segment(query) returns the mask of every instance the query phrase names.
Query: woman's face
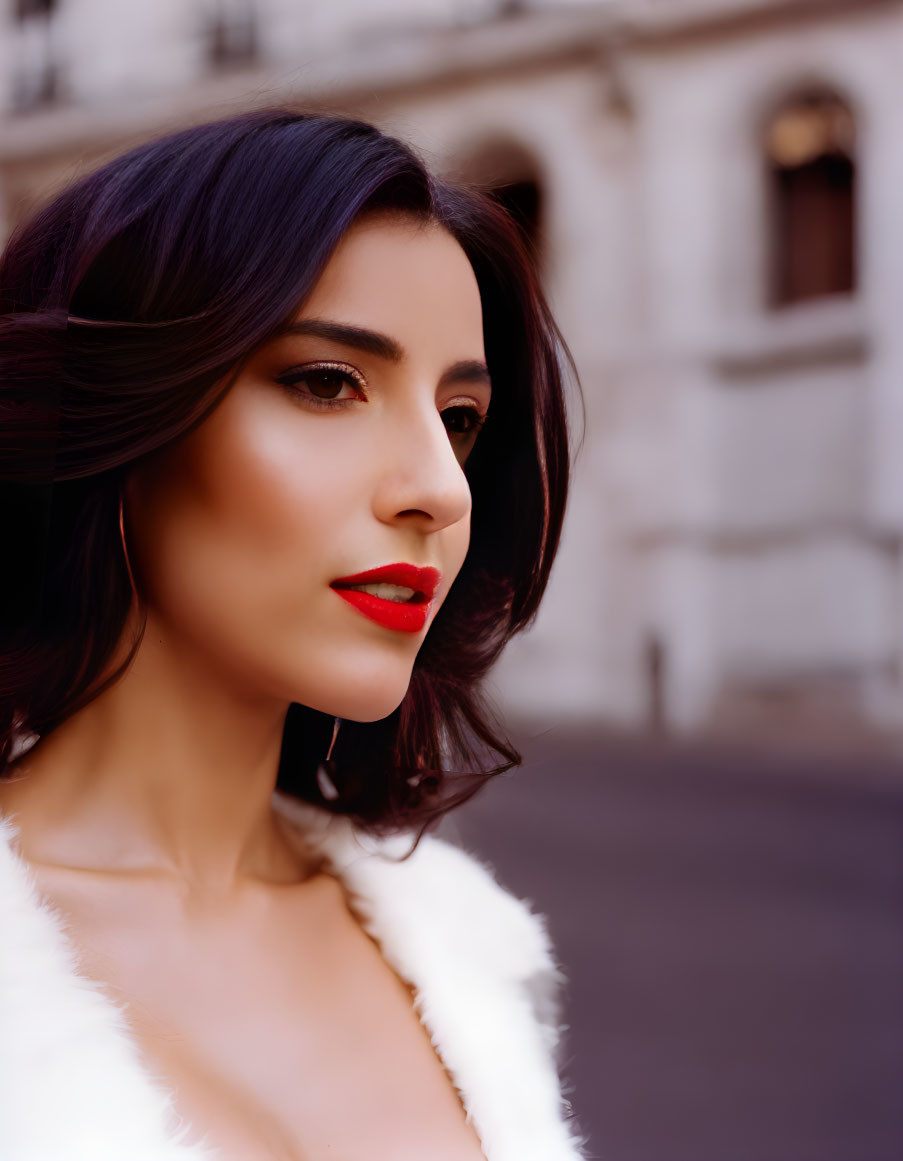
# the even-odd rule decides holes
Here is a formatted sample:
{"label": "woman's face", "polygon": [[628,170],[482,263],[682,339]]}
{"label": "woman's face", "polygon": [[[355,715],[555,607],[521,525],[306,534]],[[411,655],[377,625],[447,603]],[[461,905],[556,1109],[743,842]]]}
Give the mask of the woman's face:
{"label": "woman's face", "polygon": [[[408,687],[414,658],[468,551],[471,498],[463,468],[491,399],[483,345],[481,302],[475,276],[462,248],[442,227],[384,215],[360,220],[346,233],[296,320],[300,333],[286,333],[254,353],[217,409],[191,435],[171,446],[132,478],[126,500],[126,532],[153,630],[240,686],[249,697],[295,701],[336,716],[363,722],[383,718],[397,708]],[[439,582],[421,627],[394,628],[372,618],[330,586],[331,581],[399,562],[438,569]],[[370,603],[390,619],[394,609],[379,600]]]}

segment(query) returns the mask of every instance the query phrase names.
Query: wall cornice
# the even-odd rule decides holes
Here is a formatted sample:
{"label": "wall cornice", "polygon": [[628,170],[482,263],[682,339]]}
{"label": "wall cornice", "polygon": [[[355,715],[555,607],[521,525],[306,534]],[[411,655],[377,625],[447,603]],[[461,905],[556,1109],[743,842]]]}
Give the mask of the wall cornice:
{"label": "wall cornice", "polygon": [[616,69],[619,56],[632,50],[677,48],[705,38],[736,36],[749,31],[852,14],[903,9],[903,0],[613,0],[593,8],[565,11],[534,11],[467,25],[412,28],[383,38],[361,37],[314,53],[291,69],[283,63],[248,68],[225,75],[205,74],[192,83],[139,98],[114,99],[96,104],[66,104],[0,118],[0,164],[116,148],[164,127],[175,129],[208,116],[223,116],[258,105],[283,103],[306,108],[342,111],[358,108],[369,111],[374,102],[411,93],[423,94],[482,79],[585,66],[603,75]]}
{"label": "wall cornice", "polygon": [[849,15],[860,16],[884,10],[903,9],[903,0],[623,0],[618,6],[622,43],[635,45],[679,47],[690,41],[737,35]]}

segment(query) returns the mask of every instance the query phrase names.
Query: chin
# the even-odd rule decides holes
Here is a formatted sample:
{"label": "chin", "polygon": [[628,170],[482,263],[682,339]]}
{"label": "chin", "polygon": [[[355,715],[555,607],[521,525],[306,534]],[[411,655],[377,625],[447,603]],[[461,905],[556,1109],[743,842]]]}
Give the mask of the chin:
{"label": "chin", "polygon": [[385,681],[370,683],[367,688],[355,690],[351,681],[336,691],[334,696],[322,696],[316,699],[297,697],[293,699],[329,715],[350,721],[373,722],[386,718],[400,707],[409,686],[409,675],[403,684]]}
{"label": "chin", "polygon": [[404,695],[391,700],[384,697],[377,700],[372,698],[345,704],[343,709],[340,701],[340,708],[334,715],[345,720],[361,722],[373,722],[384,719],[394,712],[400,706]]}

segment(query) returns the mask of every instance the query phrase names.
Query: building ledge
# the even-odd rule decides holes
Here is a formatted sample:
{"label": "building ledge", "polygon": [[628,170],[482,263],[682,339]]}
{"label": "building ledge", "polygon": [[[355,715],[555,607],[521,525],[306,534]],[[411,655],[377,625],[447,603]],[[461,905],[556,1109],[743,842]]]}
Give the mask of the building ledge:
{"label": "building ledge", "polygon": [[503,75],[538,66],[562,66],[581,62],[602,67],[612,24],[608,3],[583,10],[531,11],[488,19],[480,23],[398,26],[384,32],[357,30],[340,42],[315,47],[292,69],[283,59],[223,73],[206,72],[182,86],[122,101],[112,92],[94,103],[77,102],[19,116],[10,112],[0,118],[0,163],[104,147],[120,139],[159,131],[161,124],[175,128],[211,114],[221,116],[260,105],[286,104],[334,110],[371,101],[378,96],[478,78]]}
{"label": "building ledge", "polygon": [[818,19],[849,14],[861,15],[867,10],[893,9],[901,7],[903,0],[621,0],[618,4],[622,19],[622,36],[625,40],[672,48],[677,42],[701,36],[741,34],[759,27]]}
{"label": "building ledge", "polygon": [[825,368],[831,366],[864,364],[870,355],[870,337],[862,302],[858,297],[838,296],[762,314],[744,323],[722,338],[722,347],[711,355],[710,365],[715,374],[725,383],[740,383],[766,379],[788,371]]}

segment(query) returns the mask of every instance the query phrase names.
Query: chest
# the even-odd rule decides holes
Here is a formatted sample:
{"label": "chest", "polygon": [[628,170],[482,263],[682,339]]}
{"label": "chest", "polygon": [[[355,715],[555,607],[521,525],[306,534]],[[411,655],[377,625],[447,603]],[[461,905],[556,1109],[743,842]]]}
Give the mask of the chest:
{"label": "chest", "polygon": [[459,1098],[416,1013],[411,989],[389,968],[378,948],[352,916],[334,879],[323,875],[303,893],[254,903],[239,915],[173,916],[168,903],[90,891],[71,890],[48,875],[38,886],[61,914],[84,976],[103,982],[103,990],[123,1011],[146,1068],[166,1084],[194,1142],[204,1137],[224,1161],[453,1161],[483,1161],[484,1155]]}

